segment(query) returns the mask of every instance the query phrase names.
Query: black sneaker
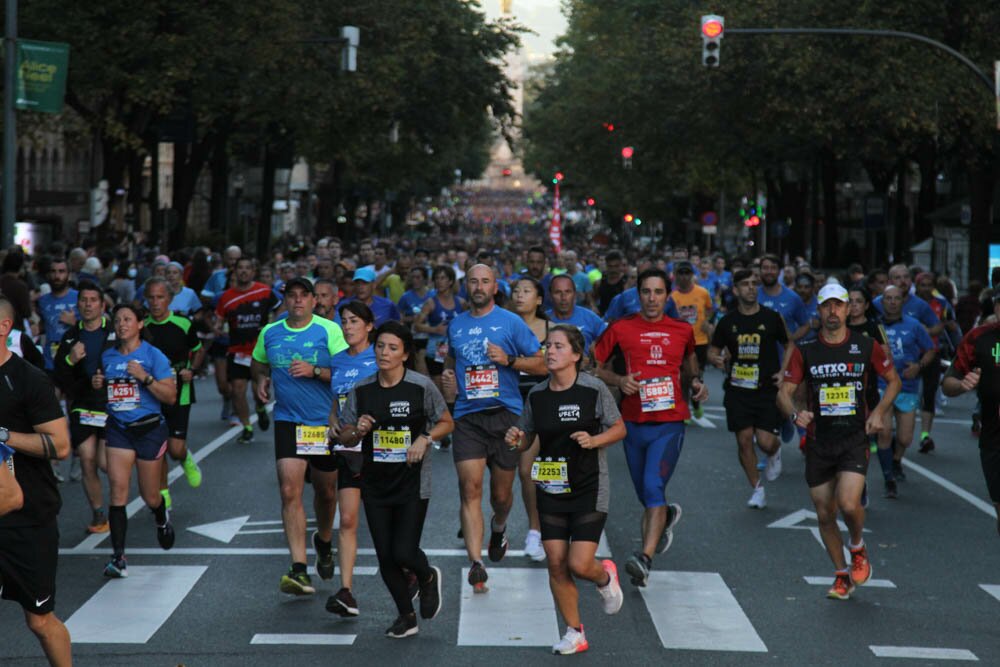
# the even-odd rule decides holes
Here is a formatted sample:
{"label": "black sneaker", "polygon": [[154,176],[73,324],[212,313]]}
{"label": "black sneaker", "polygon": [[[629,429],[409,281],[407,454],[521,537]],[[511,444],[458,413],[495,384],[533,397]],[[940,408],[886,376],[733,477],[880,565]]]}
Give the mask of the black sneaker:
{"label": "black sneaker", "polygon": [[386,636],[392,638],[403,638],[415,635],[419,632],[416,620],[416,615],[413,613],[404,615],[400,615],[393,624],[386,632]]}
{"label": "black sneaker", "polygon": [[258,420],[258,425],[262,431],[267,431],[271,424],[271,420],[266,408],[257,410]]}
{"label": "black sneaker", "polygon": [[505,531],[500,532],[492,531],[492,520],[491,523],[491,535],[488,550],[488,557],[493,562],[497,562],[501,561],[507,552],[508,542]]}
{"label": "black sneaker", "polygon": [[645,587],[648,581],[650,566],[650,561],[646,555],[640,552],[635,552],[626,562],[626,570],[630,576],[632,584],[638,587]]}
{"label": "black sneaker", "polygon": [[893,473],[895,480],[900,481],[906,481],[906,476],[900,461],[894,460],[892,466]]}
{"label": "black sneaker", "polygon": [[113,557],[106,565],[103,572],[104,576],[108,578],[128,578],[127,563],[125,557],[121,556],[122,557]]}
{"label": "black sneaker", "polygon": [[486,593],[488,589],[485,584],[489,577],[486,570],[481,561],[477,561],[471,566],[468,577],[468,582],[473,588],[475,593]]}
{"label": "black sneaker", "polygon": [[336,594],[328,598],[325,607],[328,612],[344,617],[355,617],[359,615],[358,605],[350,590],[346,588],[341,588]]}
{"label": "black sneaker", "polygon": [[922,439],[920,445],[919,452],[925,454],[930,452],[935,449],[935,444],[932,438],[928,434],[928,436]]}
{"label": "black sneaker", "polygon": [[317,531],[315,531],[312,536],[313,545],[317,555],[316,566],[317,573],[321,579],[326,580],[332,579],[334,574],[334,564],[332,543],[327,543],[324,547]]}
{"label": "black sneaker", "polygon": [[884,497],[888,499],[898,499],[898,489],[897,484],[895,480],[885,480],[885,488]]}
{"label": "black sneaker", "polygon": [[253,431],[252,427],[244,427],[238,437],[236,441],[240,444],[250,444],[253,440]]}
{"label": "black sneaker", "polygon": [[439,568],[432,566],[432,575],[430,580],[419,585],[420,605],[420,614],[423,619],[432,619],[439,613],[441,606],[441,573]]}
{"label": "black sneaker", "polygon": [[157,539],[161,549],[168,550],[173,547],[175,540],[175,532],[168,518],[168,520],[164,525],[156,527],[157,533]]}

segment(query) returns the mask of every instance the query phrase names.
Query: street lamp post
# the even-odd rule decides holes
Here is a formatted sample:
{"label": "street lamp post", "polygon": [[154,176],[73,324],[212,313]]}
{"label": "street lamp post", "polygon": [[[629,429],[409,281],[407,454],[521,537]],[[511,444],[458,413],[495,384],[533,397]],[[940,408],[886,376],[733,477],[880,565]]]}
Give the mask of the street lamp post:
{"label": "street lamp post", "polygon": [[16,112],[15,108],[16,94],[17,0],[6,0],[5,5],[4,62],[4,102],[3,173],[2,194],[3,198],[2,219],[2,232],[0,232],[0,241],[5,248],[12,243],[16,210],[16,183],[17,155]]}

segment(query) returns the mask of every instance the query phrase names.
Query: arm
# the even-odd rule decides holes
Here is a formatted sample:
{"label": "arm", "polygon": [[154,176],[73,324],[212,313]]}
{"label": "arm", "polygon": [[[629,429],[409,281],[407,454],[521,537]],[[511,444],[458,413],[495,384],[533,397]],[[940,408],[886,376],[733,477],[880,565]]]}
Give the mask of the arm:
{"label": "arm", "polygon": [[811,422],[813,416],[811,412],[803,410],[798,410],[794,403],[793,399],[795,392],[799,385],[791,382],[786,378],[779,389],[777,396],[777,405],[779,410],[786,419],[796,415],[795,423],[800,426],[805,427]]}
{"label": "arm", "polygon": [[252,382],[255,395],[264,402],[269,401],[270,373],[270,366],[255,359],[251,360],[251,368]]}
{"label": "arm", "polygon": [[709,363],[721,370],[725,371],[725,351],[721,348],[714,345],[710,345],[707,352],[707,359]]}
{"label": "arm", "polygon": [[546,375],[548,371],[545,362],[543,354],[540,349],[537,353],[530,357],[522,356],[513,357],[510,367],[515,370],[524,372],[530,375]]}
{"label": "arm", "polygon": [[796,332],[789,335],[789,340],[793,342],[798,340],[804,336],[809,332],[810,328],[810,324],[808,321],[794,331]]}
{"label": "arm", "polygon": [[141,384],[147,388],[160,403],[167,405],[173,405],[176,401],[177,394],[175,381],[171,374],[161,379],[156,379],[154,375],[144,370],[139,362],[135,360],[130,360],[127,367],[127,372]]}
{"label": "arm", "polygon": [[693,392],[692,399],[696,401],[705,401],[708,397],[708,390],[701,377],[699,366],[696,354],[692,351],[686,357],[681,369],[681,383],[685,390],[685,395],[687,395],[687,388],[689,385]]}
{"label": "arm", "polygon": [[978,385],[980,378],[980,372],[978,368],[974,368],[968,373],[961,375],[955,364],[951,364],[942,381],[942,390],[945,395],[951,397],[957,396],[975,389]]}
{"label": "arm", "polygon": [[431,442],[436,441],[440,441],[454,430],[454,421],[449,411],[444,410],[437,422],[428,431],[417,436],[412,442],[407,451],[407,462],[411,464],[419,462],[425,456],[427,449]]}
{"label": "arm", "polygon": [[33,426],[34,432],[28,433],[10,432],[7,445],[20,453],[39,458],[64,460],[70,451],[70,443],[68,425],[64,416],[56,419]]}
{"label": "arm", "polygon": [[[626,428],[623,420],[620,416],[617,421],[608,429],[596,435],[591,435],[585,431],[578,431],[569,436],[579,444],[582,449],[596,449],[603,448],[620,441],[624,439],[626,435]],[[531,434],[531,440],[525,439],[524,444],[532,443],[535,434]]]}
{"label": "arm", "polygon": [[886,380],[887,385],[881,399],[866,420],[866,432],[870,434],[883,430],[884,426],[887,422],[886,416],[892,408],[893,402],[898,395],[900,391],[902,384],[901,380],[893,365],[890,364],[882,376]]}

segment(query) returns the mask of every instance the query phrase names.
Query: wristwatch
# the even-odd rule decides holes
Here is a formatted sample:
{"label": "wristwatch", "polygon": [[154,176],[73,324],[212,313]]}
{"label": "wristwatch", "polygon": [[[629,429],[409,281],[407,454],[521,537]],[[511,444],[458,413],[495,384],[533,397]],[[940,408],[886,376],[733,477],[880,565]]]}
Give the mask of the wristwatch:
{"label": "wristwatch", "polygon": [[147,387],[151,385],[155,380],[151,374],[148,374],[143,380],[143,385]]}
{"label": "wristwatch", "polygon": [[315,379],[319,379],[321,374],[321,370],[323,370],[318,366],[314,366],[313,370],[312,371],[312,377]]}
{"label": "wristwatch", "polygon": [[797,412],[793,411],[790,416],[792,423],[797,422]]}
{"label": "wristwatch", "polygon": [[6,444],[9,439],[9,430],[4,427],[0,427],[0,444]]}
{"label": "wristwatch", "polygon": [[507,364],[506,364],[508,368],[513,368],[516,361],[518,357],[516,356],[510,356],[509,355]]}

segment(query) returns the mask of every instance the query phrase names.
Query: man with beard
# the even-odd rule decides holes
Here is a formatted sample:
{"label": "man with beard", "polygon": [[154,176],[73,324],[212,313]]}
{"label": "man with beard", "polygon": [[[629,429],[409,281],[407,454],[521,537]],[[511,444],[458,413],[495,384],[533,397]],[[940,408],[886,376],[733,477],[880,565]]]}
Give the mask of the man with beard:
{"label": "man with beard", "polygon": [[323,278],[319,278],[314,281],[314,288],[316,303],[314,314],[334,322],[336,315],[336,308],[339,300],[337,287],[332,279]]}
{"label": "man with beard", "polygon": [[772,255],[764,255],[760,261],[760,273],[761,285],[758,289],[758,300],[761,305],[779,313],[784,320],[790,335],[790,340],[794,342],[803,337],[809,331],[809,318],[804,303],[797,293],[778,283],[778,278],[781,268],[778,258]]}
{"label": "man with beard", "polygon": [[605,269],[599,282],[596,287],[598,313],[602,314],[606,312],[613,298],[622,292],[626,286],[626,278],[624,268],[624,259],[620,251],[614,250],[607,254],[605,261]]}
{"label": "man with beard", "polygon": [[43,330],[46,341],[43,351],[45,369],[51,373],[54,369],[55,353],[62,337],[71,326],[75,325],[78,319],[77,303],[78,295],[77,290],[70,288],[68,263],[63,259],[54,259],[48,274],[48,281],[52,291],[40,297],[37,303],[38,311],[43,323]]}

